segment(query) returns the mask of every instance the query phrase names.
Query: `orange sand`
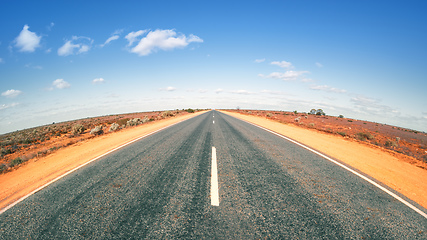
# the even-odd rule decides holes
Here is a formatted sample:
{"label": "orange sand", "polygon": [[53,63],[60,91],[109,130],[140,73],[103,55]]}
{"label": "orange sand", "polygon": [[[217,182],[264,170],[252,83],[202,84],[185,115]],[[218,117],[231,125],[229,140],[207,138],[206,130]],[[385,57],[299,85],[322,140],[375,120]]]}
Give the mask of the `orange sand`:
{"label": "orange sand", "polygon": [[105,153],[137,138],[148,134],[162,128],[178,122],[201,114],[206,111],[195,113],[148,123],[132,128],[126,129],[84,141],[59,150],[43,158],[30,160],[28,163],[14,171],[0,175],[0,209],[4,208],[21,198],[54,179],[75,168]]}
{"label": "orange sand", "polygon": [[[273,121],[265,118],[224,111],[224,113],[232,116],[261,126],[288,137],[319,151],[333,158],[337,159],[383,183],[424,207],[427,208],[427,170],[418,167],[396,157],[399,153],[392,154],[387,151],[354,141],[350,141],[340,137],[302,128]],[[402,155],[402,157],[407,158],[407,156]]]}

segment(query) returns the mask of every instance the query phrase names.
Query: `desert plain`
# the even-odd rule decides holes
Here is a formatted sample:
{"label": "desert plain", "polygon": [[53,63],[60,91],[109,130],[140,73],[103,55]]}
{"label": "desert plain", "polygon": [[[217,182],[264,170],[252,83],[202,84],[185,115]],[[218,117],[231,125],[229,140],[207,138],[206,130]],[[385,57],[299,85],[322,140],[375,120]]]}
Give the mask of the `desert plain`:
{"label": "desert plain", "polygon": [[[303,113],[274,111],[244,110],[223,110],[224,113],[266,128],[295,140],[341,162],[398,192],[426,209],[427,207],[427,143],[427,137],[425,133],[383,124],[331,116],[320,116]],[[50,182],[72,170],[98,159],[97,157],[110,152],[124,145],[161,129],[205,112],[206,111],[177,111],[140,113],[102,117],[55,124],[32,129],[43,133],[44,138],[28,141],[21,141],[19,146],[9,146],[5,143],[11,139],[4,135],[0,139],[4,150],[9,147],[14,148],[0,158],[0,164],[8,168],[0,175],[0,210],[7,207],[28,194],[38,190]],[[78,134],[72,134],[70,125],[81,124],[86,126],[84,131]],[[100,134],[91,134],[91,127],[103,126],[104,131]],[[118,122],[122,125],[119,130],[109,131],[112,125]],[[141,121],[136,124],[127,124],[134,119],[146,119],[150,121]],[[18,158],[23,162],[11,167],[10,163]],[[56,131],[47,131],[55,126],[59,126]]]}

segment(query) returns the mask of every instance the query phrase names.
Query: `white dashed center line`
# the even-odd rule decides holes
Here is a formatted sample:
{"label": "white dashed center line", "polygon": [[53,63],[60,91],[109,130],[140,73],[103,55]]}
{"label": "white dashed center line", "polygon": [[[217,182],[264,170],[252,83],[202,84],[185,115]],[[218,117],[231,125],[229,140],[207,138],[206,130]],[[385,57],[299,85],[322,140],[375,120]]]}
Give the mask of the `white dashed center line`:
{"label": "white dashed center line", "polygon": [[218,185],[217,166],[216,152],[216,148],[214,147],[212,147],[212,155],[211,174],[211,205],[214,206],[219,206],[219,202]]}

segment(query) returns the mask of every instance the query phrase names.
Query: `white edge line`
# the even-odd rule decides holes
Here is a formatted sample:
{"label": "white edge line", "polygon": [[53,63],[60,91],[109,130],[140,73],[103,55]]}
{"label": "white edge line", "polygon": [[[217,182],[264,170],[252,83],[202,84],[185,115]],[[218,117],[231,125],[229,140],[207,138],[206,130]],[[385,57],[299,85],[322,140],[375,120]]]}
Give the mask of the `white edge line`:
{"label": "white edge line", "polygon": [[170,127],[190,119],[197,116],[193,116],[193,117],[180,121],[162,128],[154,131],[142,136],[132,140],[113,149],[99,156],[94,158],[87,162],[75,168],[68,171],[45,184],[34,190],[28,194],[20,198],[6,207],[0,210],[0,215],[24,200],[35,193],[39,191],[58,180],[75,171],[111,153],[137,141],[156,133]]}
{"label": "white edge line", "polygon": [[211,205],[214,206],[219,206],[219,202],[218,185],[217,166],[216,152],[216,148],[214,147],[212,147],[212,155],[211,174]]}
{"label": "white edge line", "polygon": [[238,119],[243,121],[259,128],[276,135],[287,140],[308,150],[324,158],[349,171],[359,177],[365,180],[388,194],[401,202],[422,216],[427,219],[427,214],[416,207],[399,196],[384,187],[367,177],[354,170],[335,160],[313,149],[294,140],[285,136],[268,129],[247,121],[246,120]]}

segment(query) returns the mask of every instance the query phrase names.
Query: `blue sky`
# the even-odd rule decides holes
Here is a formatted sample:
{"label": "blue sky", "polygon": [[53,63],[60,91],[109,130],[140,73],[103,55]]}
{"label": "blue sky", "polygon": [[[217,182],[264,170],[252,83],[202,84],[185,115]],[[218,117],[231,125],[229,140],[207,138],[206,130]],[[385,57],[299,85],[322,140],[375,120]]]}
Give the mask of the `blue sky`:
{"label": "blue sky", "polygon": [[132,112],[189,108],[223,108],[264,109],[306,112],[313,108],[322,108],[326,114],[380,122],[427,132],[427,1],[180,1],[19,1],[8,1],[1,2],[0,15],[0,134],[50,123],[95,116]]}

